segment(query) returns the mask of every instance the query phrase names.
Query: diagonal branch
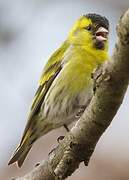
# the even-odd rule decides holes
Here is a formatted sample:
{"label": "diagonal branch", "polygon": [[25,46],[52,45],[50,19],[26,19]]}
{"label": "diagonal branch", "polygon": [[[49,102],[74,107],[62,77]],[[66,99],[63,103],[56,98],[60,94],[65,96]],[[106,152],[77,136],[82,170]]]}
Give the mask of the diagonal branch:
{"label": "diagonal branch", "polygon": [[95,94],[90,103],[88,107],[80,119],[66,136],[53,151],[49,154],[48,158],[44,161],[38,166],[36,167],[29,173],[23,177],[16,179],[19,180],[50,180],[65,179],[69,176],[78,168],[80,163],[84,161],[85,165],[88,165],[89,160],[99,139],[103,133],[107,128],[111,122],[123,100],[124,95],[127,89],[129,81],[129,9],[120,19],[119,24],[117,27],[118,41],[115,46],[113,55],[109,61],[99,71],[94,74],[95,84],[96,87]]}

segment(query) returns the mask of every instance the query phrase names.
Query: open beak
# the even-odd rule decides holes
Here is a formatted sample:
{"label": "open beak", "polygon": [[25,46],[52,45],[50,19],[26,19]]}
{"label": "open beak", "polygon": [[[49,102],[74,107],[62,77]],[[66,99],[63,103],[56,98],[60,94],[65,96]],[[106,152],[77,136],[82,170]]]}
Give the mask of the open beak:
{"label": "open beak", "polygon": [[96,39],[97,40],[102,42],[107,40],[109,32],[106,28],[102,27],[101,27],[96,31],[95,35]]}

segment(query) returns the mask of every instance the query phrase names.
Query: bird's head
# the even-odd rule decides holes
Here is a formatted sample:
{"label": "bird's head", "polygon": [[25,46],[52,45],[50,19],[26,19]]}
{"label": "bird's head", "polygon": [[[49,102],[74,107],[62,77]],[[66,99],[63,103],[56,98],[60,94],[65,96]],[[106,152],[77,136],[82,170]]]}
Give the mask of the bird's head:
{"label": "bird's head", "polygon": [[108,40],[109,28],[109,24],[108,20],[104,17],[100,15],[96,14],[86,14],[88,15],[84,15],[77,20],[74,25],[69,34],[69,36],[68,38],[70,43],[75,45],[79,45],[91,48],[94,48],[100,50],[107,50],[108,48]]}

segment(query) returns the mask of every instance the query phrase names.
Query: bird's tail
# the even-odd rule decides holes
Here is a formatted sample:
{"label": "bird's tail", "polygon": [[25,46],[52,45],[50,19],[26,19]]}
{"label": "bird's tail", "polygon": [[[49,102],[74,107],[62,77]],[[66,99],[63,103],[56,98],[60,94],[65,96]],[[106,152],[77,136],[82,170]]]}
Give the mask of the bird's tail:
{"label": "bird's tail", "polygon": [[[15,162],[17,162],[18,167],[21,167],[25,159],[33,144],[37,139],[49,132],[52,128],[53,127],[49,125],[49,124],[44,121],[43,122],[45,123],[41,125],[43,126],[37,126],[39,128],[36,128],[36,125],[35,124],[35,128],[31,125],[25,132],[23,136],[20,144],[16,150],[15,151],[12,158],[11,159],[8,164],[9,165]],[[36,129],[37,129],[39,130],[37,131]]]}
{"label": "bird's tail", "polygon": [[24,142],[24,143],[19,145],[17,149],[15,151],[12,158],[10,160],[8,164],[9,165],[15,162],[17,162],[18,167],[21,167],[27,155],[31,148],[33,143],[35,142],[33,141],[34,142],[30,142],[29,138],[28,140]]}

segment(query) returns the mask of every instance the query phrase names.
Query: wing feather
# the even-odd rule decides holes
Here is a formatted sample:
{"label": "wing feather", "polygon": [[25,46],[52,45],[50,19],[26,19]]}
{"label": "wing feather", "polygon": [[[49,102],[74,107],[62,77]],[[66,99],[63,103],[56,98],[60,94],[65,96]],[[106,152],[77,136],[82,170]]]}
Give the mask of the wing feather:
{"label": "wing feather", "polygon": [[31,106],[30,111],[28,118],[27,124],[24,131],[22,139],[20,145],[24,142],[27,137],[26,136],[29,129],[33,123],[33,117],[38,114],[39,111],[42,103],[43,103],[45,96],[52,83],[59,73],[61,71],[62,67],[61,65],[64,54],[66,51],[68,47],[68,45],[65,41],[62,46],[52,55],[44,68],[39,82],[39,86],[37,91],[34,97],[34,99]]}

